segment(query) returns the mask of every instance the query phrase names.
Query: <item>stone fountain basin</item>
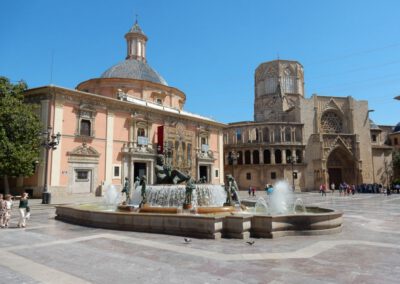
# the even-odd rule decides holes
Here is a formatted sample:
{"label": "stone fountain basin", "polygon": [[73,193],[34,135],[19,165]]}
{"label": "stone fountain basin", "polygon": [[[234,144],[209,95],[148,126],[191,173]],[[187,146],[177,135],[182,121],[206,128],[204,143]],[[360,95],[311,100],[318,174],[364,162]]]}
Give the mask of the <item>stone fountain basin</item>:
{"label": "stone fountain basin", "polygon": [[321,235],[332,234],[341,232],[342,228],[343,219],[342,217],[343,213],[335,210],[317,207],[306,207],[307,212],[303,213],[276,215],[272,215],[254,214],[251,219],[251,236],[257,238],[273,238],[285,236],[304,235]]}
{"label": "stone fountain basin", "polygon": [[153,233],[157,233],[211,239],[217,239],[221,238],[223,227],[223,216],[217,216],[186,214],[147,213],[108,211],[103,211],[87,208],[77,205],[64,205],[60,206],[56,206],[56,219],[79,225],[100,228],[144,232]]}
{"label": "stone fountain basin", "polygon": [[[145,205],[141,208],[136,208],[129,205],[118,205],[118,210],[123,211],[137,211],[140,213],[151,213],[174,214],[178,214],[181,209],[177,207],[161,207]],[[209,214],[228,213],[236,211],[234,210],[236,209],[232,206],[228,206],[212,207],[203,206],[205,207],[197,207],[195,211],[199,214]]]}
{"label": "stone fountain basin", "polygon": [[92,227],[153,233],[158,233],[210,239],[218,239],[222,237],[243,239],[248,237],[263,238],[273,238],[285,236],[304,235],[313,235],[332,234],[341,232],[342,228],[342,213],[334,210],[316,207],[306,207],[307,211],[314,213],[303,213],[280,215],[266,215],[254,213],[248,214],[235,213],[195,214],[187,214],[165,213],[156,212],[150,213],[107,211],[79,205],[64,205],[62,206],[56,206],[56,219],[75,224]]}

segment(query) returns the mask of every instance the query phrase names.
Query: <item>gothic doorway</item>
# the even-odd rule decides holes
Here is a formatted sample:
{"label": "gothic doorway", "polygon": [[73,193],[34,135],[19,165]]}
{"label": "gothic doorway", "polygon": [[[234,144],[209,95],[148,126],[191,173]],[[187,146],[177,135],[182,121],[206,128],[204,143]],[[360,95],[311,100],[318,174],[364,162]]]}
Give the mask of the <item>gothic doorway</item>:
{"label": "gothic doorway", "polygon": [[329,156],[327,161],[328,179],[329,184],[335,183],[336,189],[342,181],[348,184],[356,184],[355,168],[355,164],[353,155],[346,149],[342,147],[338,147],[331,152]]}
{"label": "gothic doorway", "polygon": [[333,182],[335,184],[335,188],[338,189],[340,183],[343,181],[342,176],[342,172],[341,168],[328,168],[329,180],[329,184],[330,186]]}

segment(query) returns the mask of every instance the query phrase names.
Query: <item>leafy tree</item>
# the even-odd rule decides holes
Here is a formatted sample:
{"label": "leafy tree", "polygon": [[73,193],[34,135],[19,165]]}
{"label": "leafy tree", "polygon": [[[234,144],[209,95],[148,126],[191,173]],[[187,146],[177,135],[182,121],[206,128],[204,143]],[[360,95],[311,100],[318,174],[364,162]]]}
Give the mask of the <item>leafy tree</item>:
{"label": "leafy tree", "polygon": [[40,120],[35,112],[36,106],[32,104],[28,104],[24,103],[23,91],[27,89],[27,84],[23,81],[13,84],[5,77],[0,77],[0,175],[4,180],[4,192],[9,193],[8,177],[29,176],[33,175],[35,162],[38,160],[40,148],[40,139],[39,134],[41,130]]}

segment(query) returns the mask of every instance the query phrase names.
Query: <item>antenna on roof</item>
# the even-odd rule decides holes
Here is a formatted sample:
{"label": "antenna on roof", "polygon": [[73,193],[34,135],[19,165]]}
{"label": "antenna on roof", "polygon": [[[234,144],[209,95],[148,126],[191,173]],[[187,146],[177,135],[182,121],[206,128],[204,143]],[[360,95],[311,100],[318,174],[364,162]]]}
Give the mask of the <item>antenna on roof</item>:
{"label": "antenna on roof", "polygon": [[138,14],[135,14],[135,24],[138,24]]}

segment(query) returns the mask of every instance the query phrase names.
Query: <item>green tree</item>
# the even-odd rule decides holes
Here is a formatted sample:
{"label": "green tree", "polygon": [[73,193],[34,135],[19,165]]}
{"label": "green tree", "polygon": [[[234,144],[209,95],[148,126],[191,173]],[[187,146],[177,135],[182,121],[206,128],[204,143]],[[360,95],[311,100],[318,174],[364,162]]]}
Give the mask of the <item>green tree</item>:
{"label": "green tree", "polygon": [[29,176],[33,175],[35,162],[38,160],[40,148],[40,139],[39,134],[41,130],[40,120],[35,112],[36,106],[32,104],[28,104],[24,103],[23,91],[27,89],[27,84],[23,81],[13,84],[5,77],[0,77],[0,175],[4,181],[4,192],[9,193],[8,177]]}

